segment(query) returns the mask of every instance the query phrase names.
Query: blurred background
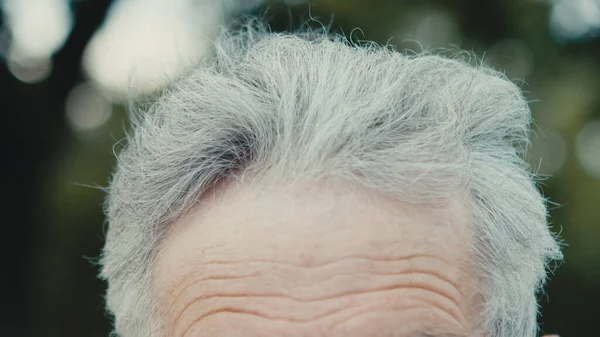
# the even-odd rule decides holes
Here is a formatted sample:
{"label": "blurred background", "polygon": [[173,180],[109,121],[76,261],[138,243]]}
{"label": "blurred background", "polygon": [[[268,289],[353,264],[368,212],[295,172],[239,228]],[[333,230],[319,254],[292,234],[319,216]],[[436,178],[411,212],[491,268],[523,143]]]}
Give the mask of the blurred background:
{"label": "blurred background", "polygon": [[[50,7],[39,7],[34,0],[3,0],[0,36],[0,110],[2,114],[2,173],[6,230],[1,234],[3,299],[0,308],[0,329],[2,336],[107,336],[110,329],[101,298],[106,284],[96,278],[97,268],[93,263],[103,244],[104,221],[101,207],[103,192],[95,187],[106,186],[114,163],[113,146],[122,136],[127,123],[124,105],[88,81],[81,68],[85,47],[103,21],[111,0],[36,0]],[[520,85],[530,101],[536,122],[532,144],[527,155],[532,167],[546,178],[541,187],[551,201],[551,223],[567,244],[564,248],[565,260],[551,276],[545,293],[540,296],[542,332],[569,336],[592,336],[600,334],[600,87],[600,0],[314,0],[309,2],[248,1],[243,9],[266,14],[274,30],[297,29],[312,16],[341,33],[352,33],[358,38],[396,45],[399,50],[443,47],[471,51]],[[25,4],[31,5],[25,11],[16,7]],[[118,54],[107,62],[120,62]],[[46,26],[50,16],[58,19]],[[27,30],[33,21],[34,32]],[[124,36],[129,26],[123,25]]]}

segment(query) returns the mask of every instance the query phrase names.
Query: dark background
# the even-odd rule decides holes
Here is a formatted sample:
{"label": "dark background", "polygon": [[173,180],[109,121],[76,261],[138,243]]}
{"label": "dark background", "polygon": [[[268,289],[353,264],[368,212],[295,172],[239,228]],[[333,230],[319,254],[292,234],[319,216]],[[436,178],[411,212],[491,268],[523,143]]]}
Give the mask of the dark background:
{"label": "dark background", "polygon": [[[571,336],[596,336],[600,334],[600,243],[600,52],[600,4],[596,28],[577,36],[564,33],[570,15],[553,14],[551,3],[541,0],[458,0],[454,1],[364,0],[315,0],[309,5],[286,6],[272,0],[267,15],[276,31],[298,27],[311,15],[340,32],[348,33],[360,26],[358,37],[397,45],[400,50],[444,47],[472,51],[488,64],[501,70],[522,87],[531,103],[536,121],[535,134],[528,156],[533,168],[549,178],[540,185],[544,192],[555,204],[551,204],[551,223],[565,241],[565,262],[552,274],[546,292],[540,296],[542,317],[540,321],[543,332]],[[0,308],[0,331],[3,336],[107,336],[110,328],[102,303],[104,283],[96,278],[97,268],[93,263],[102,248],[104,222],[101,207],[103,191],[89,186],[106,186],[114,161],[112,145],[122,137],[126,120],[123,106],[104,103],[105,120],[84,128],[67,112],[66,102],[73,89],[84,81],[80,68],[80,57],[87,40],[103,19],[109,0],[92,0],[75,2],[76,26],[65,46],[54,58],[54,68],[49,78],[34,84],[20,82],[4,65],[0,69],[0,104],[3,131],[1,146],[2,156],[3,228],[0,245],[3,249],[0,275],[3,293]],[[553,20],[562,17],[563,27]],[[580,20],[571,14],[570,20]]]}

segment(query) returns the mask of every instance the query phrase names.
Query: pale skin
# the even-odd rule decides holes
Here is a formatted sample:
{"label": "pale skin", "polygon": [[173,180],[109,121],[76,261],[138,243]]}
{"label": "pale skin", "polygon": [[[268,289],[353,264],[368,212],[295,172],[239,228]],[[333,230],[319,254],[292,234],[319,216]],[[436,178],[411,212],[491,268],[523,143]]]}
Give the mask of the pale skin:
{"label": "pale skin", "polygon": [[264,190],[232,183],[217,184],[186,217],[174,223],[162,244],[156,266],[156,294],[164,321],[164,335],[178,337],[389,337],[447,337],[456,336],[483,337],[477,317],[480,300],[476,291],[478,280],[469,263],[472,255],[469,213],[459,200],[445,207],[424,207],[391,200],[369,190],[334,180],[325,180],[319,183],[299,184],[291,190]]}

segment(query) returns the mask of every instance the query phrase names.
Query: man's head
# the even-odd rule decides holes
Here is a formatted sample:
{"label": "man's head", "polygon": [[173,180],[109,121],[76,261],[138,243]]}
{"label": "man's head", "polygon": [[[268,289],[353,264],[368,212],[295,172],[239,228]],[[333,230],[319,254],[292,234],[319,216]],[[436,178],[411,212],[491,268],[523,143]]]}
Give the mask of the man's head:
{"label": "man's head", "polygon": [[532,337],[536,332],[536,291],[544,284],[548,262],[561,257],[559,246],[547,227],[545,202],[520,154],[528,140],[530,112],[518,88],[500,74],[484,67],[431,55],[406,55],[375,45],[352,46],[343,38],[266,33],[259,29],[249,28],[236,34],[223,34],[216,44],[215,56],[167,89],[160,100],[134,119],[134,130],[120,155],[107,202],[109,227],[103,259],[102,276],[108,280],[107,304],[116,321],[116,332],[123,337],[150,336],[457,336]]}

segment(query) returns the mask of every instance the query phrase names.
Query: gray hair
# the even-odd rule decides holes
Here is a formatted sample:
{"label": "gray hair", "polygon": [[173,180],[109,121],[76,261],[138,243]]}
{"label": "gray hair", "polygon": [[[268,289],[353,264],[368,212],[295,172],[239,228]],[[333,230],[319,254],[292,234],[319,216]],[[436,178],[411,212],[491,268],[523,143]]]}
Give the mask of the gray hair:
{"label": "gray hair", "polygon": [[460,56],[451,58],[417,53],[406,55],[373,43],[356,44],[343,37],[323,34],[273,33],[251,23],[237,32],[226,31],[216,40],[214,56],[166,89],[161,98],[144,112],[133,114],[133,130],[119,156],[106,204],[109,227],[103,252],[101,277],[108,281],[107,308],[115,317],[116,334],[124,337],[161,336],[161,323],[153,293],[153,267],[158,248],[168,227],[197,202],[202,194],[216,182],[240,174],[261,181],[283,181],[292,184],[295,179],[317,179],[325,176],[342,178],[396,199],[415,204],[441,205],[460,195],[468,196],[466,203],[472,216],[475,235],[473,264],[481,279],[479,290],[484,305],[480,318],[487,335],[497,337],[534,337],[537,332],[537,293],[545,283],[548,264],[562,257],[559,244],[548,228],[546,204],[522,155],[529,142],[530,110],[518,87],[494,70]]}

